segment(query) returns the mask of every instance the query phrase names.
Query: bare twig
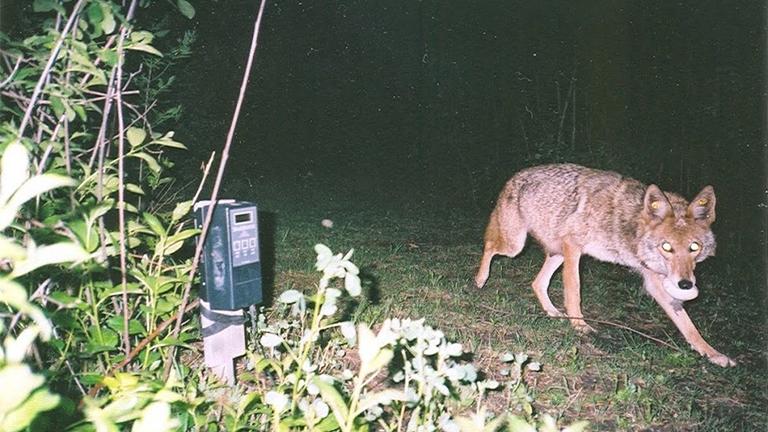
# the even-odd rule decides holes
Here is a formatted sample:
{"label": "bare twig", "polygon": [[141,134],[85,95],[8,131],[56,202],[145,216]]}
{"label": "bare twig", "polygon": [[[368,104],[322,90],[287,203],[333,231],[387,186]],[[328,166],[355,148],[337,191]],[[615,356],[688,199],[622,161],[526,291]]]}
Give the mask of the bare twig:
{"label": "bare twig", "polygon": [[16,63],[9,75],[4,81],[0,82],[0,89],[4,88],[6,86],[12,81],[14,76],[18,70],[23,59],[23,56],[20,55],[17,59]]}
{"label": "bare twig", "polygon": [[[266,1],[262,0],[254,26],[249,54],[240,88],[239,95],[226,140],[210,200],[212,204],[208,208],[203,224],[199,240],[197,244],[188,280],[185,287],[173,334],[175,338],[180,332],[191,288],[199,262],[204,242],[213,212],[217,202],[218,194],[223,176],[237,123],[244,98],[257,46],[259,31]],[[167,379],[170,372],[175,354],[175,347],[171,347],[168,353],[165,364],[164,375]]]}
{"label": "bare twig", "polygon": [[205,183],[205,181],[208,175],[213,162],[215,158],[215,150],[211,155],[207,163],[203,167],[203,177],[193,198],[193,203],[197,202],[200,194],[201,193]]}
{"label": "bare twig", "polygon": [[[118,209],[119,243],[120,264],[122,296],[123,322],[124,326],[122,334],[124,351],[127,356],[131,350],[129,329],[130,309],[128,301],[127,282],[126,244],[125,221],[125,183],[124,176],[125,130],[122,101],[122,79],[124,55],[123,44],[128,32],[127,24],[122,24],[117,46],[117,56],[118,60],[116,68],[115,92],[118,123]],[[135,7],[136,0],[132,0],[130,11]]]}
{"label": "bare twig", "polygon": [[18,139],[23,137],[26,127],[30,120],[38,99],[42,91],[44,84],[51,72],[53,66],[57,58],[63,43],[71,29],[85,1],[86,0],[78,0],[74,7],[72,12],[52,51],[47,63],[34,89],[30,102],[25,111],[22,121],[19,126]]}
{"label": "bare twig", "polygon": [[[580,319],[586,321],[615,327],[629,331],[679,352],[685,352],[679,348],[669,343],[623,324],[618,323],[611,321],[582,317],[575,317],[564,315],[560,316],[547,316],[547,318],[556,319]],[[496,314],[504,315],[503,312],[486,305],[481,305],[484,309],[488,309]]]}

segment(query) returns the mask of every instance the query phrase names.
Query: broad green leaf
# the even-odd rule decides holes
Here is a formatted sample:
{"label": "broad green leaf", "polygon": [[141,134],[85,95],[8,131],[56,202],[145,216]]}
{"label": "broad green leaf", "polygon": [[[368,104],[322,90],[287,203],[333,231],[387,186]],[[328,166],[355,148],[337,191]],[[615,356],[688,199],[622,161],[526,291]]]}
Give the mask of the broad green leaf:
{"label": "broad green leaf", "polygon": [[18,407],[31,393],[35,389],[42,385],[45,379],[42,376],[34,374],[26,364],[8,364],[0,369],[0,388],[7,389],[13,389],[13,391],[6,391],[0,392],[0,418],[5,414]]}
{"label": "broad green leaf", "polygon": [[174,417],[171,411],[171,406],[168,402],[156,401],[151,403],[143,409],[141,418],[135,421],[132,427],[132,432],[164,432],[177,430],[179,426],[179,420]]}
{"label": "broad green leaf", "polygon": [[163,226],[161,221],[154,215],[145,211],[142,215],[144,220],[153,232],[158,235],[164,237],[167,235],[167,232]]}
{"label": "broad green leaf", "polygon": [[102,11],[101,5],[97,2],[92,2],[86,10],[88,19],[95,26],[99,26],[103,19],[104,19],[104,15]]}
{"label": "broad green leaf", "polygon": [[195,10],[193,6],[186,0],[177,0],[177,5],[180,11],[186,18],[190,19],[194,18],[195,14]]}
{"label": "broad green leaf", "polygon": [[0,236],[0,257],[14,261],[22,259],[26,256],[26,249],[25,249],[13,240],[3,236]]}
{"label": "broad green leaf", "polygon": [[130,41],[137,43],[151,43],[154,37],[152,33],[147,31],[133,31],[130,35]]}
{"label": "broad green leaf", "polygon": [[[43,174],[31,178],[22,184],[9,200],[6,205],[0,207],[0,230],[5,229],[13,220],[18,210],[26,201],[50,190],[64,186],[74,186],[76,183],[71,179],[67,177],[54,174]],[[5,170],[3,170],[3,178],[5,174]]]}
{"label": "broad green leaf", "polygon": [[49,98],[51,108],[53,109],[54,113],[57,118],[62,116],[65,111],[65,107],[61,99],[62,98],[52,95]]}
{"label": "broad green leaf", "polygon": [[163,249],[163,255],[170,255],[179,250],[184,245],[184,241],[189,238],[200,234],[200,229],[186,229],[171,236],[165,241],[166,245]]}
{"label": "broad green leaf", "polygon": [[[124,326],[123,315],[114,315],[107,320],[107,325],[118,333],[122,333]],[[146,334],[146,330],[141,322],[135,319],[131,319],[128,326],[129,334],[133,335],[138,334]]]}
{"label": "broad green leaf", "polygon": [[39,413],[50,410],[59,405],[60,401],[60,396],[52,394],[47,388],[41,388],[33,393],[20,407],[5,416],[0,423],[0,430],[12,432],[21,430],[27,428]]}
{"label": "broad green leaf", "polygon": [[88,253],[92,253],[98,248],[100,241],[97,229],[95,224],[88,224],[84,221],[77,220],[69,223],[68,227],[75,235],[81,243],[83,247]]}
{"label": "broad green leaf", "polygon": [[193,205],[192,199],[187,201],[177,203],[172,213],[171,223],[178,221],[183,217],[188,214]]}
{"label": "broad green leaf", "polygon": [[29,326],[22,331],[16,338],[7,338],[5,342],[5,361],[9,363],[22,363],[30,347],[33,344],[39,333],[39,328],[36,326]]}
{"label": "broad green leaf", "polygon": [[105,34],[111,34],[115,30],[116,26],[116,22],[112,13],[111,9],[105,6],[102,10],[104,14],[103,19],[100,24],[101,29],[103,30]]}
{"label": "broad green leaf", "polygon": [[126,46],[126,49],[141,51],[161,57],[163,56],[162,53],[150,45],[146,44],[136,44],[132,45]]}
{"label": "broad green leaf", "polygon": [[237,412],[242,413],[246,412],[253,402],[256,401],[261,400],[261,392],[257,391],[254,391],[249,393],[245,396],[240,399],[237,404],[238,405]]}
{"label": "broad green leaf", "polygon": [[63,15],[67,14],[66,10],[60,5],[58,1],[54,0],[35,0],[33,3],[33,12],[49,12],[55,10]]}
{"label": "broad green leaf", "polygon": [[126,136],[129,142],[132,147],[136,147],[143,143],[145,139],[147,134],[145,130],[140,128],[133,127],[129,127],[126,132]]}
{"label": "broad green leaf", "polygon": [[[384,367],[390,363],[394,355],[394,353],[391,349],[387,348],[381,348],[377,354],[367,365],[367,370],[365,370],[366,375],[373,373]],[[364,371],[362,363],[361,365],[360,370],[362,374]]]}
{"label": "broad green leaf", "polygon": [[339,424],[345,424],[346,421],[349,414],[349,410],[346,402],[335,386],[331,383],[327,382],[319,376],[314,376],[311,382],[318,387],[322,398],[330,407]]}
{"label": "broad green leaf", "polygon": [[29,250],[26,258],[15,263],[14,269],[11,273],[11,277],[18,277],[28,273],[38,268],[46,265],[70,262],[80,262],[89,258],[89,254],[78,244],[70,242],[62,242],[57,244],[41,246]]}
{"label": "broad green leaf", "polygon": [[130,154],[130,156],[142,159],[146,162],[150,170],[158,174],[162,169],[161,167],[155,158],[147,153],[143,152],[134,153]]}
{"label": "broad green leaf", "polygon": [[179,241],[171,243],[170,241],[167,241],[167,245],[163,247],[162,255],[171,255],[178,251],[184,245],[184,241]]}
{"label": "broad green leaf", "polygon": [[167,147],[182,149],[186,149],[186,146],[179,142],[172,140],[175,134],[173,131],[169,131],[161,137],[153,140],[150,144],[156,144]]}
{"label": "broad green leaf", "polygon": [[91,224],[98,218],[104,215],[113,208],[114,202],[113,200],[106,200],[91,208],[88,212],[88,218]]}
{"label": "broad green leaf", "polygon": [[115,66],[117,63],[119,58],[116,51],[112,49],[103,49],[99,51],[98,55],[100,59],[110,66]]}
{"label": "broad green leaf", "polygon": [[320,422],[314,425],[313,429],[319,432],[327,432],[334,431],[339,429],[339,425],[338,421],[335,416],[327,416]]}
{"label": "broad green leaf", "polygon": [[56,303],[58,307],[70,308],[75,307],[82,302],[81,300],[66,293],[61,291],[53,291],[49,296],[50,299]]}
{"label": "broad green leaf", "polygon": [[38,326],[43,340],[48,340],[52,331],[52,327],[50,322],[42,311],[33,304],[28,301],[27,292],[23,287],[14,281],[6,279],[0,278],[0,302],[6,303],[20,312],[25,314],[31,318]]}
{"label": "broad green leaf", "polygon": [[103,347],[113,348],[118,345],[119,337],[117,333],[113,330],[108,327],[99,327],[98,329],[92,326],[90,329],[91,340],[95,343]]}
{"label": "broad green leaf", "polygon": [[[115,285],[99,293],[98,297],[98,301],[102,302],[108,298],[114,296],[118,296],[122,295],[123,291],[123,287],[120,285]],[[127,294],[132,295],[139,295],[144,293],[137,284],[133,283],[129,283],[126,287]]]}
{"label": "broad green leaf", "polygon": [[405,394],[402,390],[394,389],[385,389],[385,390],[372,394],[366,395],[364,400],[359,405],[356,416],[377,405],[389,405],[393,400],[402,401],[408,400]]}
{"label": "broad green leaf", "polygon": [[[29,154],[25,147],[17,142],[14,142],[6,147],[0,161],[0,205],[6,203],[11,196],[29,177]],[[0,228],[4,228],[8,225],[4,225]]]}
{"label": "broad green leaf", "polygon": [[126,183],[125,186],[126,190],[133,193],[141,195],[145,195],[143,189],[139,186],[135,184],[131,183]]}
{"label": "broad green leaf", "polygon": [[178,242],[182,242],[187,239],[194,236],[198,235],[201,231],[198,229],[187,229],[179,232],[171,236],[167,240],[167,245],[166,249],[171,247],[171,245]]}

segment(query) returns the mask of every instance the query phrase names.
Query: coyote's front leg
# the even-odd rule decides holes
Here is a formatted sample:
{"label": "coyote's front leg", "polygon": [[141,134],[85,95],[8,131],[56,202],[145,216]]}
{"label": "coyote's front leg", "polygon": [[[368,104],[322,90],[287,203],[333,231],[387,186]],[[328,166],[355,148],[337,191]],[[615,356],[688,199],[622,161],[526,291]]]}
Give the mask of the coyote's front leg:
{"label": "coyote's front leg", "polygon": [[736,366],[736,363],[730,358],[716,350],[705,341],[691,320],[687,312],[683,309],[681,301],[673,299],[663,288],[661,276],[646,269],[643,273],[646,289],[662,308],[683,335],[686,340],[697,352],[706,357],[713,363],[723,367],[729,367]]}
{"label": "coyote's front leg", "polygon": [[565,308],[573,327],[578,331],[584,333],[596,331],[584,321],[581,308],[579,265],[581,253],[581,249],[577,246],[571,243],[568,239],[564,239],[563,244],[563,287]]}

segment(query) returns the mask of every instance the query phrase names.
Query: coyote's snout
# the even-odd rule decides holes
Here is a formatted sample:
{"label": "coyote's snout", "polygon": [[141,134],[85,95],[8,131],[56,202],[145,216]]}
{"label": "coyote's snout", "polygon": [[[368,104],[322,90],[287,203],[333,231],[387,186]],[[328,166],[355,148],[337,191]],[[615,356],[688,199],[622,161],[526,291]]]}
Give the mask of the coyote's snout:
{"label": "coyote's snout", "polygon": [[601,260],[625,265],[637,271],[643,276],[646,289],[664,310],[694,349],[719,366],[734,366],[735,362],[710,346],[701,336],[682,306],[683,302],[696,298],[699,292],[694,274],[695,265],[715,253],[715,238],[709,226],[715,221],[715,193],[711,186],[706,186],[690,203],[677,194],[664,192],[655,185],[646,186],[616,173],[591,169],[571,164],[537,166],[521,171],[510,179],[501,192],[486,229],[483,257],[474,280],[478,288],[486,284],[493,255],[515,256],[522,250],[528,233],[540,243],[546,254],[545,262],[532,284],[535,293],[544,310],[551,316],[563,316],[549,299],[548,288],[552,275],[562,264],[565,310],[575,328],[585,331],[593,330],[582,318],[580,296],[579,263],[581,255],[589,255]]}

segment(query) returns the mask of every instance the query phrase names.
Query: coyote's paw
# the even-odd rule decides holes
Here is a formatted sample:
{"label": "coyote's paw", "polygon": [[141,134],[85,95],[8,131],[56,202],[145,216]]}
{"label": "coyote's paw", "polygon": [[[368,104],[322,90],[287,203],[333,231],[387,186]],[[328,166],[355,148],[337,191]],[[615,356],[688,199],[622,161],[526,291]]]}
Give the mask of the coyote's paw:
{"label": "coyote's paw", "polygon": [[736,362],[723,354],[718,353],[714,355],[708,356],[709,361],[719,366],[724,367],[734,367],[738,364]]}
{"label": "coyote's paw", "polygon": [[580,320],[572,320],[572,325],[575,330],[583,334],[596,333],[596,330],[585,322],[586,321]]}

